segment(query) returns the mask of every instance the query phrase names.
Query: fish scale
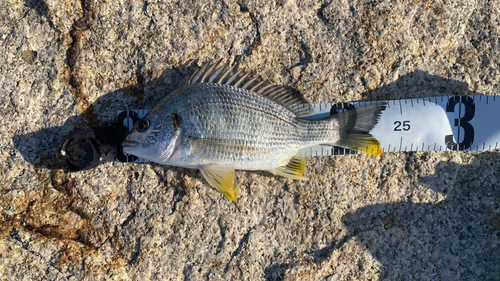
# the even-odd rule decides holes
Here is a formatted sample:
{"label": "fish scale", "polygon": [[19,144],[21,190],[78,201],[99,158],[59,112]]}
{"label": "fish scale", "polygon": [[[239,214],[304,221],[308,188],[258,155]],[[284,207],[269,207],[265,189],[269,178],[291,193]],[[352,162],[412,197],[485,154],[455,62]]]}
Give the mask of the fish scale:
{"label": "fish scale", "polygon": [[310,106],[298,92],[288,87],[273,85],[260,78],[256,78],[236,68],[218,64],[206,64],[190,78],[190,83],[175,90],[146,115],[138,121],[123,143],[125,152],[162,164],[199,169],[208,182],[232,200],[236,200],[238,193],[234,170],[266,170],[285,177],[304,180],[306,158],[298,155],[299,150],[320,144],[329,145],[337,145],[373,154],[380,154],[379,143],[368,133],[377,122],[381,111],[385,110],[385,105],[369,105],[365,107],[331,116],[322,120],[309,120],[301,118],[308,113]]}
{"label": "fish scale", "polygon": [[[216,161],[223,165],[231,164],[238,166],[240,161],[245,161],[245,165],[249,165],[248,161],[258,161],[269,157],[269,152],[282,153],[289,150],[294,151],[300,146],[304,145],[302,140],[305,126],[291,114],[287,114],[284,108],[278,108],[283,114],[275,114],[277,105],[273,109],[268,102],[262,99],[247,99],[252,93],[232,87],[223,86],[216,84],[197,84],[201,86],[192,88],[188,96],[191,108],[181,109],[178,114],[185,120],[192,120],[181,127],[197,128],[191,131],[191,135],[200,135],[206,138],[239,142],[243,147],[243,152],[237,157],[230,151],[213,150],[213,155],[204,154],[205,165]],[[320,134],[324,136],[324,131],[319,130]],[[256,150],[268,152],[264,154]],[[250,148],[255,148],[252,153]],[[310,135],[310,139],[315,138]]]}

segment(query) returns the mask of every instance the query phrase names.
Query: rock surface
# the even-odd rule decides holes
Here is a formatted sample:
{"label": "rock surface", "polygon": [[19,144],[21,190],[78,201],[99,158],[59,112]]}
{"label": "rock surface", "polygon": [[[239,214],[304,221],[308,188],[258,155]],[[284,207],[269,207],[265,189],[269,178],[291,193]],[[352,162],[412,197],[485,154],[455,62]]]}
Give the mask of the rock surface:
{"label": "rock surface", "polygon": [[60,140],[75,128],[114,121],[117,109],[151,108],[203,62],[213,60],[235,61],[269,80],[298,88],[311,103],[390,99],[476,93],[500,95],[500,7],[497,1],[262,1],[94,1],[7,0],[0,3],[0,124],[1,177],[0,186],[0,275],[2,280],[119,280],[128,279],[151,280],[190,279],[227,280],[315,280],[324,278],[331,280],[500,280],[500,152],[421,152],[312,158],[308,163],[307,182],[290,181],[261,172],[237,172],[242,192],[236,204],[206,185],[198,171],[150,164],[128,164],[112,162],[117,150],[105,147],[101,165],[90,171],[70,173],[58,169],[53,153]]}

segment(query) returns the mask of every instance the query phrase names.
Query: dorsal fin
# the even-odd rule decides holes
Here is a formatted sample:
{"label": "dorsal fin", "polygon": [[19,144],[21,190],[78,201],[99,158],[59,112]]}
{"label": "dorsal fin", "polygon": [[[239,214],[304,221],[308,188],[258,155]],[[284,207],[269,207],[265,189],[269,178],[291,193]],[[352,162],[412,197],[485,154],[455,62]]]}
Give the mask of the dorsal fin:
{"label": "dorsal fin", "polygon": [[285,86],[274,85],[258,76],[256,77],[241,69],[238,69],[237,64],[231,67],[227,64],[223,63],[220,61],[216,63],[204,63],[201,68],[192,75],[189,80],[189,84],[204,83],[213,83],[222,84],[256,92],[283,106],[297,115],[297,117],[303,117],[309,115],[312,109],[309,104],[299,92],[293,88]]}

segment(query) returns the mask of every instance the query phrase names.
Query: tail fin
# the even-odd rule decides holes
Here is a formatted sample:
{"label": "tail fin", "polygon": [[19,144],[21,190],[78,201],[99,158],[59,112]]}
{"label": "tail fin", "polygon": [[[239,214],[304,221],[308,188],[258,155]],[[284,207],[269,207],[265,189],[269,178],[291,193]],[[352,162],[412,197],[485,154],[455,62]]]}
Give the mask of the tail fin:
{"label": "tail fin", "polygon": [[386,108],[386,102],[376,102],[368,105],[348,110],[331,116],[339,122],[340,132],[340,140],[335,145],[369,154],[381,154],[382,152],[379,141],[377,140],[369,133],[378,122],[381,114]]}

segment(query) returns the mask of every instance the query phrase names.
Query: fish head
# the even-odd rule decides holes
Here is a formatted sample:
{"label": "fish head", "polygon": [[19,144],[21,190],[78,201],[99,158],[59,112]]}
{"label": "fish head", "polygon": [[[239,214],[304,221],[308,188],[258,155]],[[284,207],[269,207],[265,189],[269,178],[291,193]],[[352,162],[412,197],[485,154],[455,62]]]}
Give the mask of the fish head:
{"label": "fish head", "polygon": [[175,121],[168,117],[164,118],[155,114],[149,114],[136,122],[133,128],[122,143],[123,149],[124,152],[158,163],[167,163],[177,147],[180,131]]}

